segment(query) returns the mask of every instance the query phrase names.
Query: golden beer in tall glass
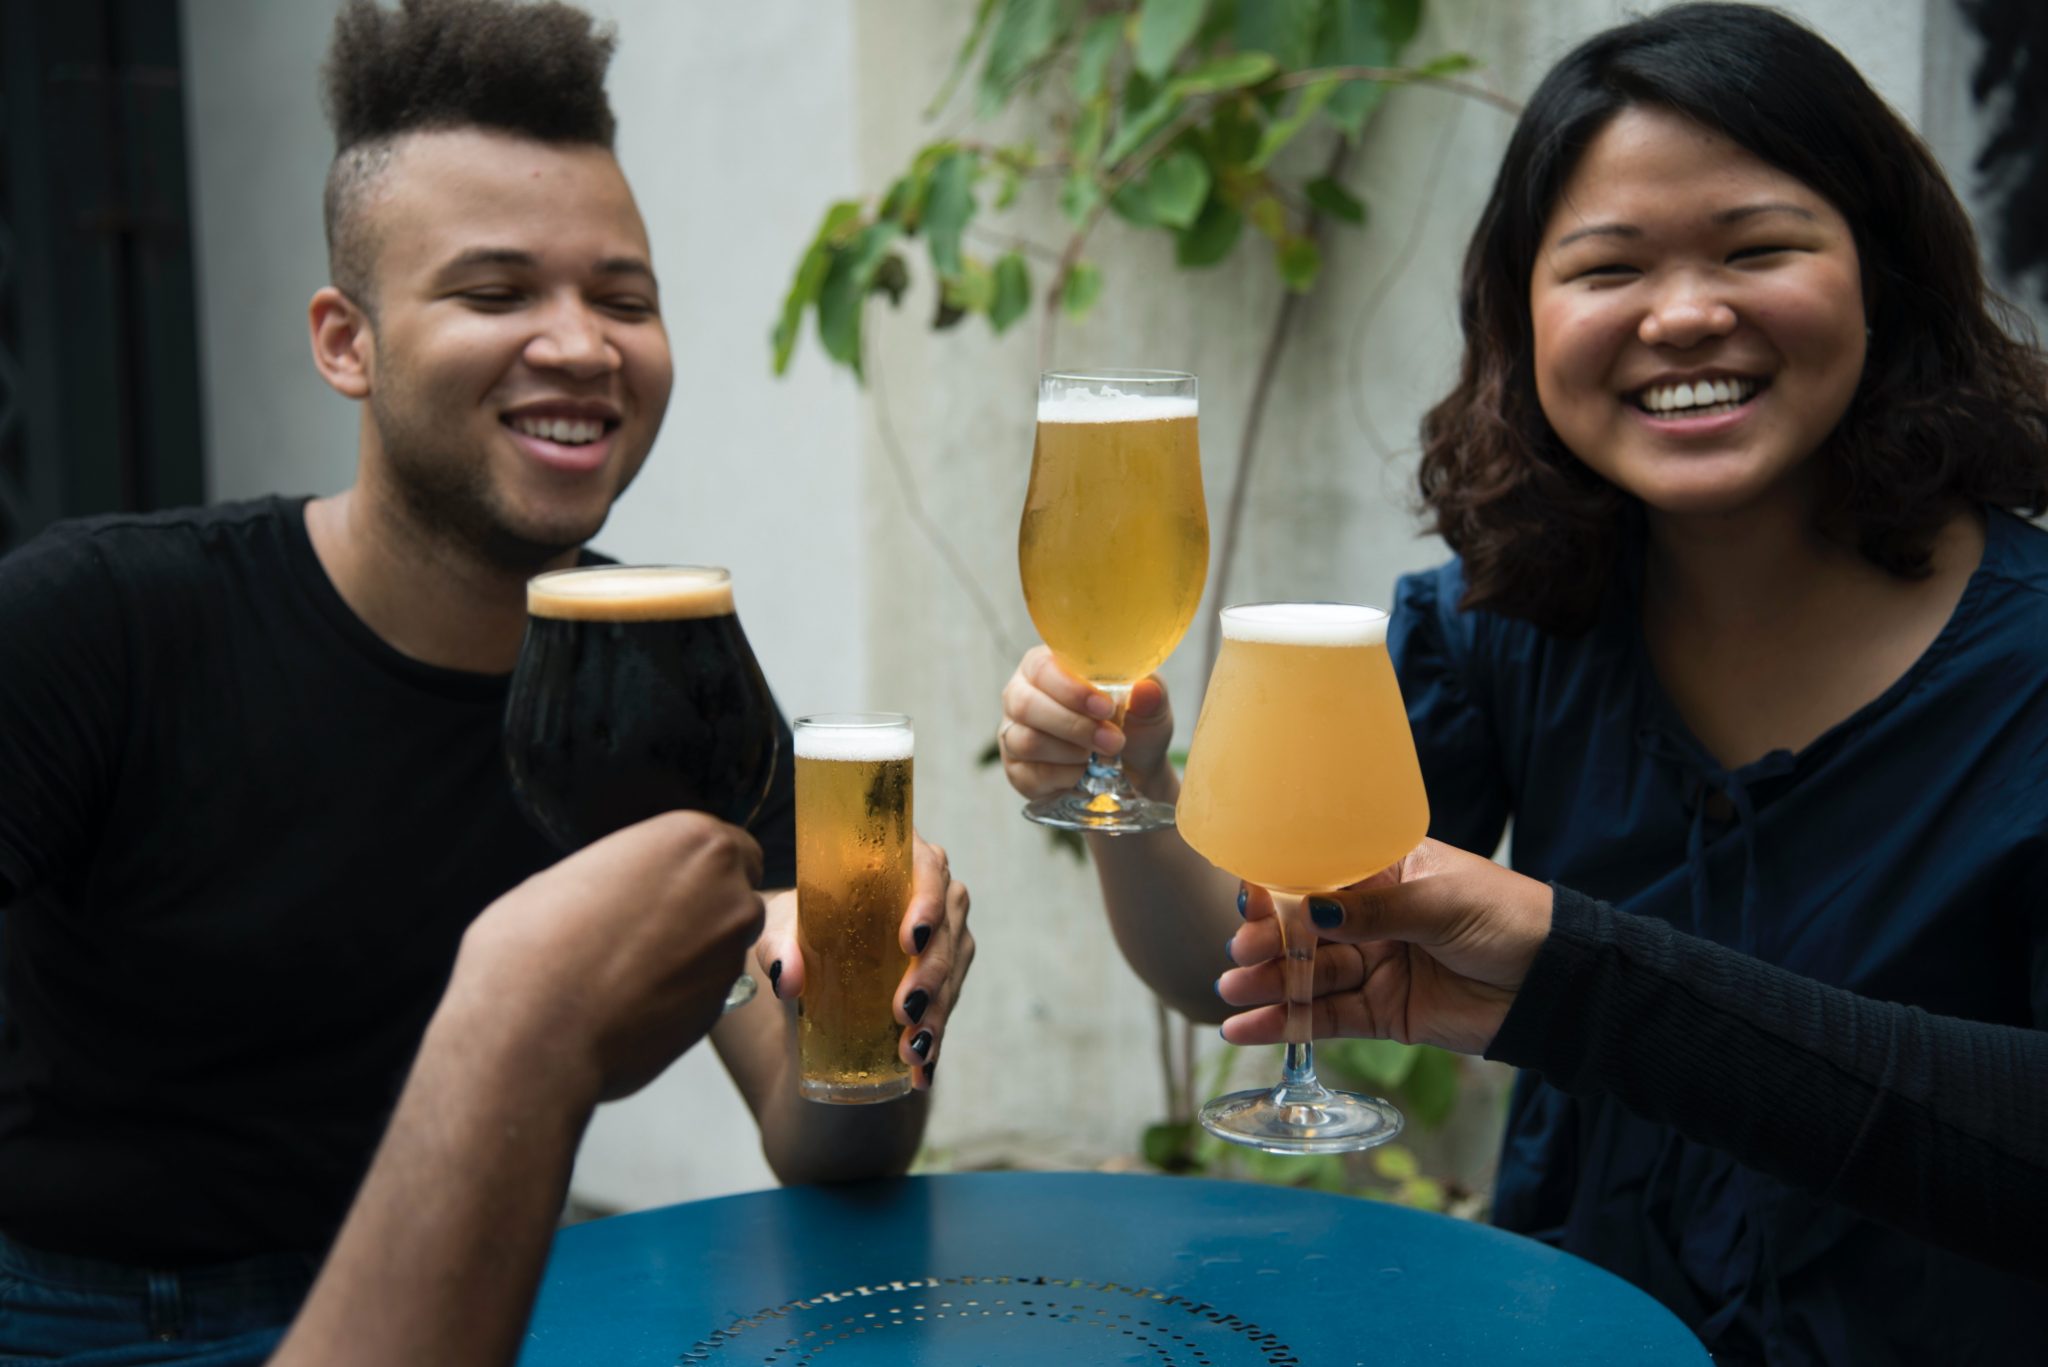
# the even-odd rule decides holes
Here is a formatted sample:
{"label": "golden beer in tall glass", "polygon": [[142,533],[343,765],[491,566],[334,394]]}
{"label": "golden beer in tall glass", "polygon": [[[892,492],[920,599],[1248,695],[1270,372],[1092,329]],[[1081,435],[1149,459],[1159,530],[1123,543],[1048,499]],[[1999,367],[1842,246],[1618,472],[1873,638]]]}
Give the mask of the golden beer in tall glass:
{"label": "golden beer in tall glass", "polygon": [[[1208,524],[1200,471],[1196,379],[1180,372],[1130,371],[1093,373],[1049,373],[1041,377],[1032,468],[1019,534],[1020,573],[1027,607],[1041,637],[1067,671],[1109,692],[1121,709],[1133,684],[1160,668],[1181,640],[1200,604],[1208,567]],[[1116,834],[1171,826],[1172,808],[1133,791],[1116,760],[1096,756],[1080,788],[1032,803],[1025,814],[1044,824]]]}
{"label": "golden beer in tall glass", "polygon": [[911,961],[900,944],[899,929],[912,892],[913,734],[909,719],[898,714],[825,714],[798,719],[794,725],[796,766],[798,929],[805,974],[799,1014],[799,1091],[813,1101],[855,1103],[889,1100],[912,1090],[911,1068],[898,1055],[902,1028],[893,1015],[894,996]]}
{"label": "golden beer in tall glass", "polygon": [[1310,1032],[1316,937],[1304,904],[1307,893],[1336,891],[1391,866],[1425,837],[1429,818],[1419,765],[1386,644],[1386,613],[1349,604],[1293,603],[1232,607],[1221,613],[1223,641],[1194,733],[1178,808],[1178,825],[1186,843],[1219,868],[1271,890],[1281,934],[1288,1019],[1282,1081],[1276,1088],[1235,1093],[1210,1101],[1199,1115],[1206,1130],[1235,1142],[1278,1153],[1333,1153],[1373,1146],[1400,1133],[1400,1112],[1379,1098],[1328,1089],[1315,1077]]}

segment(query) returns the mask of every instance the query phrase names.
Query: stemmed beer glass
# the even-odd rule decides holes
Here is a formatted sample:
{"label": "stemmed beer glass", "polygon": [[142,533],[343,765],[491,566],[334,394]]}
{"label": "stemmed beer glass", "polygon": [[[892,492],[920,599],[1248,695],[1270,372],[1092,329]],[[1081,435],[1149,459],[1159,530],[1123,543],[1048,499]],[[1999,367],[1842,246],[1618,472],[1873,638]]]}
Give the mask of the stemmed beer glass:
{"label": "stemmed beer glass", "polygon": [[1387,614],[1376,608],[1334,603],[1273,603],[1226,608],[1221,615],[1223,641],[1194,732],[1179,804],[1179,829],[1187,843],[1214,865],[1271,891],[1282,936],[1288,1019],[1282,1081],[1272,1089],[1239,1092],[1211,1100],[1200,1113],[1203,1126],[1219,1137],[1274,1153],[1330,1153],[1366,1148],[1392,1139],[1403,1125],[1399,1111],[1381,1099],[1326,1088],[1315,1078],[1310,1031],[1316,937],[1304,906],[1308,894],[1336,891],[1390,866],[1424,839],[1429,822],[1426,797],[1402,699],[1386,646]]}
{"label": "stemmed beer glass", "polygon": [[[1167,371],[1046,372],[1040,379],[1032,471],[1019,533],[1020,572],[1028,610],[1042,638],[1065,669],[1104,690],[1116,703],[1111,720],[1120,726],[1133,684],[1157,670],[1180,642],[1200,603],[1208,565],[1208,526],[1199,463],[1197,382],[1193,375]],[[1031,820],[1054,827],[1118,834],[1172,827],[1174,807],[1142,797],[1127,781],[1120,758],[1090,755],[1086,774],[1075,789],[1030,803],[1024,811]]]}
{"label": "stemmed beer glass", "polygon": [[[528,627],[511,684],[503,738],[515,794],[526,815],[561,849],[572,851],[635,822],[675,809],[698,810],[739,826],[754,818],[771,784],[779,746],[778,716],[768,688],[735,614],[729,573],[723,568],[692,566],[592,566],[541,574],[528,583]],[[728,999],[727,1010],[751,1000],[756,985],[743,974]]]}

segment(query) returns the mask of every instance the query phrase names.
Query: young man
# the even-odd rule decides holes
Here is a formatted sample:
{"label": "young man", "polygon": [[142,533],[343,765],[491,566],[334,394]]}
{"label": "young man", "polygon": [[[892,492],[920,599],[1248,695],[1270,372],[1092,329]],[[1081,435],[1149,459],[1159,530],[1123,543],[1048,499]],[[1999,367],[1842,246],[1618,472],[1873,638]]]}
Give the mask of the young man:
{"label": "young man", "polygon": [[[159,1342],[157,1361],[260,1362],[295,1309],[360,1180],[473,915],[557,856],[512,806],[498,735],[531,574],[575,562],[647,455],[669,397],[671,368],[646,233],[610,148],[613,121],[601,84],[611,44],[566,5],[412,0],[397,14],[349,0],[338,21],[326,77],[338,145],[326,195],[332,279],[309,310],[315,365],[336,390],[362,404],[357,482],[331,499],[277,500],[60,526],[0,564],[0,990],[0,1354],[43,1359]],[[788,1077],[787,1010],[765,997],[720,1023],[713,1040],[758,1120],[769,1162],[784,1181],[829,1180],[902,1170],[922,1135],[924,1100],[861,1109],[805,1106]],[[902,941],[922,954],[897,991],[905,1054],[927,1089],[948,1013],[974,949],[942,852],[921,843]],[[785,767],[752,827],[768,889],[793,883],[792,781]],[[801,986],[788,897],[771,897],[759,958],[784,998]],[[750,893],[715,880],[686,893],[683,914],[721,925],[756,914]]]}

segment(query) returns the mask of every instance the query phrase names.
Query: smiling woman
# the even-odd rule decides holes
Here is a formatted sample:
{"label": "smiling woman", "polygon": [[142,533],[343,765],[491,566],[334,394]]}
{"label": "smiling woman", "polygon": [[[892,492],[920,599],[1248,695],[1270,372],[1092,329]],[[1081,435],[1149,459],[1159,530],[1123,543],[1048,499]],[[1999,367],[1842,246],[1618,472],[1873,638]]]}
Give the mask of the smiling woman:
{"label": "smiling woman", "polygon": [[[1599,34],[1562,59],[1527,103],[1468,251],[1460,300],[1465,346],[1458,382],[1423,422],[1422,496],[1457,559],[1398,583],[1387,638],[1425,779],[1433,838],[1490,855],[1513,821],[1512,865],[1816,981],[1929,1012],[2036,1030],[2048,1025],[2048,655],[2048,535],[2014,516],[2048,507],[2048,366],[2034,346],[2008,335],[1983,281],[1969,222],[1925,148],[1833,47],[1781,13],[1744,4],[1681,4]],[[1859,1215],[1833,1199],[1834,1183],[1774,1179],[1601,1093],[1569,1093],[1525,1074],[1513,1096],[1493,1218],[1626,1275],[1680,1314],[1723,1362],[1864,1364],[2025,1360],[2039,1353],[2030,1287]],[[1147,984],[1198,1016],[1218,965],[1198,946],[1237,927],[1238,887],[1171,835],[1094,847],[1117,940]],[[1004,695],[1006,772],[1021,792],[1067,781],[1108,709],[1040,653],[1026,658]],[[1812,1133],[1820,1172],[1851,1172],[1860,1150],[1899,1142],[1891,1116],[1927,1078],[1896,1077],[1839,1142],[1808,1117],[1812,1096],[1774,1097],[1791,1127]],[[1129,712],[1121,752],[1161,801],[1174,798],[1170,709],[1149,679]],[[1319,787],[1339,814],[1364,810],[1343,781]]]}

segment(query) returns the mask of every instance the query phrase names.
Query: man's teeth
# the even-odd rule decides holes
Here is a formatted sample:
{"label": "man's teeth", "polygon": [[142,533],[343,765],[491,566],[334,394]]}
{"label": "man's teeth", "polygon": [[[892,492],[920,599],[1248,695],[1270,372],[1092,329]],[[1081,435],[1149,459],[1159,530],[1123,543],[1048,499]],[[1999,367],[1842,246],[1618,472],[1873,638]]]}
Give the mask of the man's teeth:
{"label": "man's teeth", "polygon": [[1639,404],[1650,413],[1672,415],[1690,410],[1710,410],[1739,405],[1755,395],[1760,385],[1752,379],[1716,379],[1684,384],[1653,386],[1642,391],[1638,397]]}
{"label": "man's teeth", "polygon": [[602,421],[594,420],[518,417],[511,420],[514,430],[527,435],[565,445],[582,445],[597,441],[604,433],[605,425]]}

